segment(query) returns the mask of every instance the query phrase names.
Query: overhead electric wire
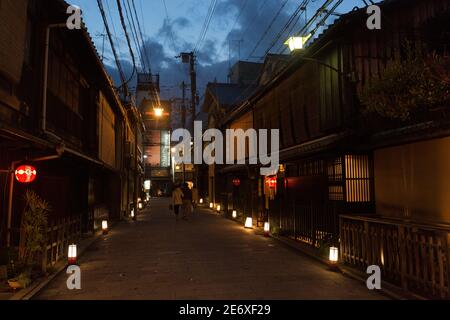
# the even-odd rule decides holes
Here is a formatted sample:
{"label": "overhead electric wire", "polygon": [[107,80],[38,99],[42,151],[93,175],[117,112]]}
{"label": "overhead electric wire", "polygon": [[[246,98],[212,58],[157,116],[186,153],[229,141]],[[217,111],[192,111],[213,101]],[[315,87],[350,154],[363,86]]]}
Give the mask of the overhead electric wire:
{"label": "overhead electric wire", "polygon": [[[247,33],[257,20],[258,19],[253,19],[252,21],[247,27],[241,34],[244,35],[248,34]],[[265,0],[259,8],[257,13],[260,14],[269,1],[270,0]]]}
{"label": "overhead electric wire", "polygon": [[[314,35],[315,31],[309,32],[308,31],[310,27],[314,24],[315,20],[319,18],[323,13],[327,11],[327,8],[336,0],[325,0],[324,4],[319,8],[318,8],[316,12],[302,28],[294,35],[297,36],[302,36],[306,34],[304,33],[309,33],[313,35]],[[284,53],[287,49],[287,47],[283,47],[281,53]]]}
{"label": "overhead electric wire", "polygon": [[267,35],[270,30],[287,4],[289,0],[284,0],[280,8],[274,17],[271,22],[265,30],[260,38],[256,44],[253,49],[250,53],[248,57],[248,59],[250,59],[256,51],[264,39]]}
{"label": "overhead electric wire", "polygon": [[102,0],[97,0],[97,4],[101,14],[103,20],[110,44],[119,73],[122,83],[120,87],[126,87],[126,79],[117,53],[109,26],[104,9],[103,5]]}
{"label": "overhead electric wire", "polygon": [[129,0],[124,0],[124,6],[128,23],[128,24],[131,29],[132,38],[134,43],[135,48],[137,51],[140,62],[141,70],[145,70],[146,68],[146,64],[145,62],[143,53],[138,34],[136,27],[136,25],[132,11],[129,2]]}
{"label": "overhead electric wire", "polygon": [[120,1],[121,0],[117,0],[118,11],[119,13],[120,19],[124,32],[127,42],[130,53],[132,60],[133,66],[133,70],[129,80],[125,82],[128,83],[133,79],[136,71],[136,61],[134,53],[131,44],[130,38],[127,29],[123,14],[122,7]]}
{"label": "overhead electric wire", "polygon": [[193,51],[195,53],[200,49],[201,45],[205,38],[216,9],[217,1],[218,0],[211,0],[211,3],[209,8],[208,13],[203,26],[197,43]]}
{"label": "overhead electric wire", "polygon": [[266,50],[264,56],[266,56],[270,51],[277,43],[289,28],[295,26],[298,21],[298,19],[300,16],[301,10],[302,12],[307,4],[308,4],[309,0],[303,0],[303,2],[301,3],[290,17],[286,23],[275,37],[269,46]]}
{"label": "overhead electric wire", "polygon": [[136,1],[132,0],[132,6],[135,14],[139,32],[141,39],[143,49],[145,58],[146,60],[148,70],[147,70],[150,74],[151,72],[151,68],[150,57],[148,53],[146,45],[144,40],[143,33],[146,32],[142,30],[138,15],[135,4],[135,2]]}

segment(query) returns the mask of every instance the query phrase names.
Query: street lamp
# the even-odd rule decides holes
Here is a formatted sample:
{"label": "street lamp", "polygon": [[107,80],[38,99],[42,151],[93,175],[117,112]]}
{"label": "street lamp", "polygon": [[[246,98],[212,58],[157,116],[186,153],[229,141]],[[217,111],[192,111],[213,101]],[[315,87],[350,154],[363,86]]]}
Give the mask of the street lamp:
{"label": "street lamp", "polygon": [[159,118],[163,116],[164,112],[164,109],[159,107],[153,109],[154,111],[154,115]]}
{"label": "street lamp", "polygon": [[288,38],[287,40],[284,44],[289,46],[290,51],[292,52],[294,51],[303,49],[306,42],[311,38],[312,34],[308,34],[307,36],[299,36],[301,37],[296,36]]}

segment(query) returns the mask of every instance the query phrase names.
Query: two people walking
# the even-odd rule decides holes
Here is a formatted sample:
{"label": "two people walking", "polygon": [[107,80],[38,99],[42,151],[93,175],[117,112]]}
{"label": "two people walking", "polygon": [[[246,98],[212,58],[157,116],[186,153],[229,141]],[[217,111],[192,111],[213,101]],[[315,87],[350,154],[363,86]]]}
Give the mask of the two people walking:
{"label": "two people walking", "polygon": [[191,216],[193,208],[193,193],[186,182],[182,185],[176,185],[173,191],[172,197],[173,203],[174,212],[178,221],[181,208],[182,218],[186,220]]}

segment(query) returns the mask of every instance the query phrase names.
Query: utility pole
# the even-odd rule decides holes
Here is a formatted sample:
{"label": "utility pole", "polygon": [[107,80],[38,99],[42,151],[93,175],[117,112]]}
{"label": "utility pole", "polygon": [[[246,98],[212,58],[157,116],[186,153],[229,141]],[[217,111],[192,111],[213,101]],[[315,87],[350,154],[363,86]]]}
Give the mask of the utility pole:
{"label": "utility pole", "polygon": [[186,107],[185,103],[186,93],[186,83],[183,81],[181,85],[182,87],[182,100],[181,121],[182,127],[185,128],[186,124]]}
{"label": "utility pole", "polygon": [[[185,53],[180,54],[182,61],[182,63],[188,64],[189,62],[190,68],[191,92],[191,123],[188,127],[191,131],[192,135],[194,132],[194,125],[196,112],[197,98],[197,76],[195,68],[196,57],[194,52]],[[183,181],[186,181],[185,169],[185,165],[183,162]],[[184,104],[184,89],[183,87],[183,106]],[[183,152],[187,152],[184,149]],[[191,153],[191,150],[187,151]]]}
{"label": "utility pole", "polygon": [[197,102],[197,77],[195,67],[196,57],[194,52],[189,52],[191,53],[180,53],[182,54],[178,57],[181,57],[182,61],[182,63],[186,64],[188,63],[190,64],[190,68],[191,90],[191,112],[192,117],[191,121],[192,131],[193,134],[194,126],[195,114]]}
{"label": "utility pole", "polygon": [[[186,85],[184,81],[182,83],[182,127],[184,128],[186,125],[186,106],[185,102],[186,98]],[[182,166],[183,170],[183,183],[185,183],[185,165],[184,160]],[[184,155],[185,150],[183,148],[183,157]]]}
{"label": "utility pole", "polygon": [[194,124],[196,111],[197,91],[197,77],[195,67],[196,56],[195,56],[194,52],[190,52],[190,65],[191,85],[191,113],[192,119],[191,118],[192,131],[192,135],[194,132]]}

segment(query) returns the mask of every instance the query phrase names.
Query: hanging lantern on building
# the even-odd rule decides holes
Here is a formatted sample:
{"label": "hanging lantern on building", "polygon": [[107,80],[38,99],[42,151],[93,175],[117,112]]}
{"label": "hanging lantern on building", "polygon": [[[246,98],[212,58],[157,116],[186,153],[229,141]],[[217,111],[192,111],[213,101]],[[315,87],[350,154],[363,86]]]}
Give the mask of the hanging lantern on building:
{"label": "hanging lantern on building", "polygon": [[131,215],[131,218],[134,218],[135,217],[135,213],[133,208],[131,211],[130,217]]}
{"label": "hanging lantern on building", "polygon": [[37,173],[36,169],[33,166],[29,165],[23,165],[18,167],[15,171],[15,177],[18,182],[23,183],[31,183],[36,179]]}
{"label": "hanging lantern on building", "polygon": [[214,207],[214,203],[210,203],[210,209],[213,209]]}
{"label": "hanging lantern on building", "polygon": [[75,265],[77,262],[77,245],[75,244],[71,244],[73,245],[69,245],[68,250],[68,264],[71,265]]}
{"label": "hanging lantern on building", "polygon": [[204,202],[203,198],[202,197],[199,201],[200,204],[203,204]]}
{"label": "hanging lantern on building", "polygon": [[236,219],[237,217],[237,211],[235,210],[233,210],[232,215],[233,219]]}
{"label": "hanging lantern on building", "polygon": [[236,178],[232,180],[232,182],[235,187],[239,187],[241,184],[241,180],[237,178]]}
{"label": "hanging lantern on building", "polygon": [[217,208],[217,212],[220,212],[221,210],[221,205],[218,205]]}
{"label": "hanging lantern on building", "polygon": [[270,189],[276,189],[277,185],[277,178],[275,177],[270,177],[266,178],[266,183]]}
{"label": "hanging lantern on building", "polygon": [[141,210],[143,209],[143,204],[144,203],[140,202],[138,204],[138,209]]}

